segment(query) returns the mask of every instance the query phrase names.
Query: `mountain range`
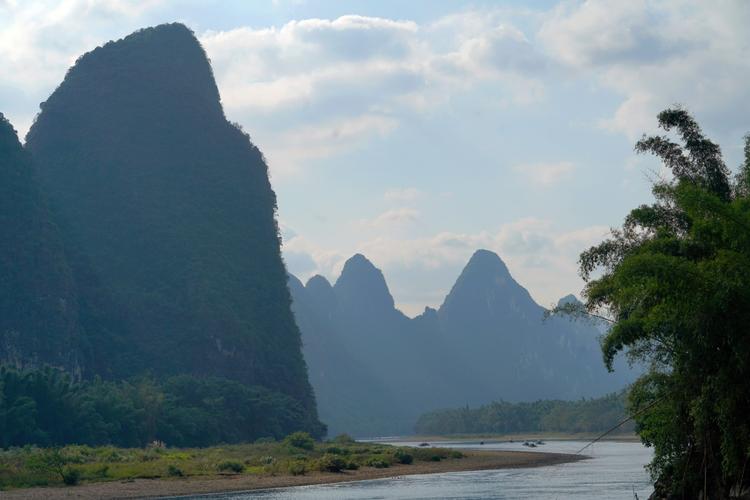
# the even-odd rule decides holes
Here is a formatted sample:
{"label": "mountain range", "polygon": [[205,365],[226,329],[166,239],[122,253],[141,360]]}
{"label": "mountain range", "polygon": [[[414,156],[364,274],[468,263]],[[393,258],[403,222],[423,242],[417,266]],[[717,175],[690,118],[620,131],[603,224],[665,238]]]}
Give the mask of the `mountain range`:
{"label": "mountain range", "polygon": [[[487,250],[478,250],[470,259],[439,309],[426,308],[418,317],[409,318],[396,308],[382,272],[362,255],[356,254],[346,262],[340,275],[332,286],[323,276],[314,276],[305,284],[292,275],[289,280],[294,312],[303,335],[303,349],[322,418],[329,426],[331,433],[348,432],[358,436],[378,436],[410,433],[418,416],[426,411],[459,406],[485,404],[493,400],[526,401],[549,398],[572,399],[597,396],[621,389],[635,377],[622,363],[612,374],[605,369],[598,343],[603,325],[552,315],[545,319],[545,311],[513,277],[499,256]],[[571,295],[560,299],[565,302],[577,299]]]}

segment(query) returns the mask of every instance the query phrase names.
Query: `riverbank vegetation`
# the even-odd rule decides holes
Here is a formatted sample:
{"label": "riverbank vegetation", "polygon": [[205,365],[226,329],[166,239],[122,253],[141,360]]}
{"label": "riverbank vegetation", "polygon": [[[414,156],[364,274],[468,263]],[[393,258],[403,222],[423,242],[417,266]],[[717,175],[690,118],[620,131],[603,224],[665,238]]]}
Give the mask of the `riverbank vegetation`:
{"label": "riverbank vegetation", "polygon": [[[509,434],[527,432],[581,433],[603,432],[619,424],[627,416],[625,391],[598,398],[575,401],[543,400],[527,403],[494,402],[474,409],[464,408],[442,410],[424,414],[419,418],[415,427],[416,433],[422,435],[489,434]],[[631,422],[617,429],[621,433],[632,433],[634,428]]]}
{"label": "riverbank vegetation", "polygon": [[196,447],[227,443],[252,442],[260,438],[280,439],[293,432],[309,428],[308,413],[297,400],[277,392],[216,377],[201,378],[189,375],[174,376],[162,380],[146,376],[121,381],[105,381],[98,378],[88,381],[75,381],[66,373],[50,367],[20,370],[0,366],[0,448],[30,445],[49,447],[76,444],[93,446],[110,445],[125,447],[142,447],[153,441],[167,442],[170,446]]}
{"label": "riverbank vegetation", "polygon": [[233,475],[287,475],[296,476],[319,472],[339,472],[369,467],[382,469],[399,464],[405,465],[464,458],[460,451],[438,448],[402,448],[381,444],[356,442],[345,434],[327,442],[316,442],[308,433],[296,432],[277,442],[270,438],[261,439],[252,444],[225,445],[203,448],[170,448],[157,441],[143,448],[122,448],[111,446],[94,447],[82,445],[72,445],[59,448],[42,448],[28,446],[0,451],[0,489],[37,486],[72,485],[81,483],[144,478],[182,478],[200,476]]}
{"label": "riverbank vegetation", "polygon": [[719,146],[705,137],[694,120],[684,109],[674,108],[658,114],[659,125],[667,132],[676,131],[676,141],[668,135],[645,137],[637,143],[636,151],[654,153],[674,176],[657,181],[652,189],[656,202],[631,210],[621,229],[614,230],[610,238],[580,255],[580,271],[585,280],[586,314],[610,316],[613,325],[604,338],[602,348],[609,368],[620,351],[650,368],[635,384],[629,395],[630,412],[637,422],[637,431],[644,443],[654,447],[655,455],[650,467],[656,483],[657,498],[726,498],[745,495],[750,484],[750,385],[750,145],[750,137],[745,137],[745,160],[734,177],[726,167]]}

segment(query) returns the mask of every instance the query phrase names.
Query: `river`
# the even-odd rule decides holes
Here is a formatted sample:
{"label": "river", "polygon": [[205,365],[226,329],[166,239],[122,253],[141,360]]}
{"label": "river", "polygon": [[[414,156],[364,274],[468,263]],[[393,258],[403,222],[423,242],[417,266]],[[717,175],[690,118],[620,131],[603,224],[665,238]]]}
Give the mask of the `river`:
{"label": "river", "polygon": [[[558,465],[524,469],[444,473],[323,485],[297,487],[240,493],[231,493],[197,497],[228,500],[333,500],[346,499],[369,500],[392,499],[426,500],[437,499],[475,500],[498,499],[635,499],[645,500],[653,490],[644,467],[651,459],[652,451],[638,443],[604,441],[591,446],[584,452],[592,459]],[[482,445],[475,441],[453,442],[432,443],[437,446],[471,449],[530,450],[519,443],[489,443]],[[532,451],[574,453],[587,444],[582,441],[548,441]],[[393,444],[414,445],[418,443],[404,441]]]}

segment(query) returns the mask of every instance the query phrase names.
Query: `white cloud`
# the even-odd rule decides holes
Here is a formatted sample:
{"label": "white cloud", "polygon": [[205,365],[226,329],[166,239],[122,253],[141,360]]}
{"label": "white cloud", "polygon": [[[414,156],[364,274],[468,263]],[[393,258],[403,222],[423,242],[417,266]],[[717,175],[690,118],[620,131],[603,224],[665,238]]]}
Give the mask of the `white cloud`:
{"label": "white cloud", "polygon": [[424,193],[418,189],[413,187],[407,188],[395,188],[389,189],[384,193],[384,197],[387,201],[402,202],[413,202],[422,197]]}
{"label": "white cloud", "polygon": [[[210,55],[228,114],[264,140],[260,145],[269,157],[276,157],[273,173],[300,171],[301,157],[310,150],[310,144],[294,145],[287,139],[310,129],[323,129],[334,123],[345,123],[376,115],[397,125],[404,113],[425,111],[489,81],[498,90],[493,102],[501,106],[534,104],[546,99],[547,89],[562,79],[590,78],[621,96],[622,102],[610,116],[603,116],[599,123],[603,129],[626,134],[631,140],[653,127],[655,113],[672,104],[684,103],[705,122],[739,137],[750,109],[750,60],[746,56],[750,43],[746,22],[750,15],[750,2],[727,0],[709,3],[696,0],[647,1],[590,0],[561,2],[547,11],[522,8],[497,8],[457,12],[429,22],[351,15],[328,19],[300,19],[265,28],[242,27],[224,31],[205,31],[200,37]],[[145,25],[176,5],[166,0],[49,0],[29,2],[7,1],[0,3],[0,53],[4,66],[0,98],[6,102],[4,110],[23,135],[36,111],[36,105],[59,83],[70,64],[84,52]],[[324,135],[313,156],[317,158],[339,154],[347,146]],[[360,144],[384,133],[378,125],[360,133]]]}
{"label": "white cloud", "polygon": [[86,0],[63,0],[59,1],[11,2],[2,5],[3,16],[0,20],[0,51],[4,64],[3,83],[32,89],[43,88],[59,83],[70,65],[84,52],[104,43],[112,36],[112,31],[127,34],[141,16],[158,5],[161,1],[105,0],[96,1]]}
{"label": "white cloud", "polygon": [[388,72],[399,71],[390,64],[407,59],[411,50],[411,38],[417,28],[413,22],[358,16],[343,16],[334,20],[310,19],[289,22],[279,28],[254,29],[246,27],[225,31],[210,31],[203,34],[200,38],[210,57],[227,106],[234,109],[266,111],[313,101],[330,85],[350,87],[359,83],[372,82],[371,78],[387,80]]}
{"label": "white cloud", "polygon": [[420,216],[420,212],[415,209],[407,207],[403,207],[401,208],[396,208],[385,211],[373,219],[364,219],[360,221],[360,225],[367,227],[380,228],[385,228],[397,226],[401,226],[405,224],[410,224],[416,222]]}
{"label": "white cloud", "polygon": [[750,90],[745,83],[750,77],[750,60],[746,56],[750,43],[750,32],[745,28],[750,15],[750,3],[739,0],[727,0],[719,2],[703,2],[696,0],[673,0],[664,2],[599,0],[565,3],[552,10],[537,36],[549,53],[563,63],[570,65],[579,76],[582,72],[597,79],[600,84],[620,94],[624,99],[613,115],[602,120],[600,125],[605,129],[626,134],[630,140],[654,129],[656,113],[676,103],[683,103],[702,120],[717,129],[739,135],[750,110]]}
{"label": "white cloud", "polygon": [[[371,124],[373,115],[389,125],[374,127],[361,135],[363,141],[394,130],[405,112],[420,112],[443,103],[452,95],[469,91],[481,82],[495,82],[507,105],[533,103],[544,96],[544,87],[539,77],[547,68],[546,59],[516,27],[488,17],[471,24],[471,31],[466,31],[465,19],[458,16],[424,24],[407,21],[351,15],[332,19],[309,19],[289,22],[279,27],[258,29],[243,27],[231,30],[206,32],[200,38],[211,59],[227,112],[234,119],[246,124],[261,123],[265,130],[259,144],[270,158],[276,158],[271,167],[274,172],[300,172],[299,168],[289,165],[309,156],[312,141],[316,143],[313,159],[338,154],[346,144],[324,133],[310,137],[308,129],[319,130],[328,122],[357,122],[366,118]],[[307,137],[300,146],[283,136]]]}
{"label": "white cloud", "polygon": [[501,25],[494,27],[486,27],[475,36],[464,40],[456,50],[436,59],[436,66],[443,70],[456,73],[459,77],[467,73],[488,76],[506,76],[513,74],[520,76],[529,76],[533,78],[541,75],[547,68],[549,61],[533,46],[522,32],[513,26],[505,25]]}
{"label": "white cloud", "polygon": [[665,11],[668,2],[662,3],[664,11],[658,3],[642,0],[630,0],[625,2],[616,0],[595,0],[572,3],[560,3],[553,11],[551,17],[540,29],[538,38],[565,62],[580,67],[607,65],[620,62],[649,62],[682,50],[691,41],[682,37],[664,36],[664,23],[669,21],[669,13]]}
{"label": "white cloud", "polygon": [[[303,281],[316,274],[322,275],[331,280],[339,275],[346,259],[352,255],[335,250],[326,249],[301,236],[296,236],[284,242],[282,249],[286,264],[289,271]],[[314,267],[309,265],[308,258],[314,262]]]}
{"label": "white cloud", "polygon": [[397,127],[397,121],[390,117],[372,114],[314,124],[275,133],[264,131],[254,135],[253,139],[262,146],[275,180],[285,177],[299,174],[307,162],[323,158],[355,148],[372,137],[386,135]]}
{"label": "white cloud", "polygon": [[514,168],[515,171],[521,174],[535,184],[541,186],[550,186],[557,183],[563,179],[570,176],[576,168],[572,162],[564,161],[563,162],[547,163],[540,163],[516,165]]}

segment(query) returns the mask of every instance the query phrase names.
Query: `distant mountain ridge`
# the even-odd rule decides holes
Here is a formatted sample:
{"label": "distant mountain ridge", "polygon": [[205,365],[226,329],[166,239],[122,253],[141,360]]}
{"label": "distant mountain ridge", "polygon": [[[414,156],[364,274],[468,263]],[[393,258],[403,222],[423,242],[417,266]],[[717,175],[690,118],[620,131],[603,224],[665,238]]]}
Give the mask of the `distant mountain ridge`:
{"label": "distant mountain ridge", "polygon": [[[483,404],[500,399],[518,401],[544,398],[567,399],[596,396],[621,389],[634,378],[626,369],[609,374],[603,365],[597,339],[600,331],[596,326],[554,316],[543,321],[544,310],[513,277],[502,259],[491,251],[479,250],[473,254],[439,309],[426,308],[418,317],[408,318],[396,308],[382,273],[362,255],[357,254],[347,261],[338,280],[332,285],[322,276],[313,276],[305,286],[292,275],[290,282],[294,311],[303,335],[303,348],[319,403],[320,416],[330,427],[332,433],[349,432],[359,436],[388,435],[410,433],[419,414],[441,408]],[[572,295],[562,301],[577,300]]]}

